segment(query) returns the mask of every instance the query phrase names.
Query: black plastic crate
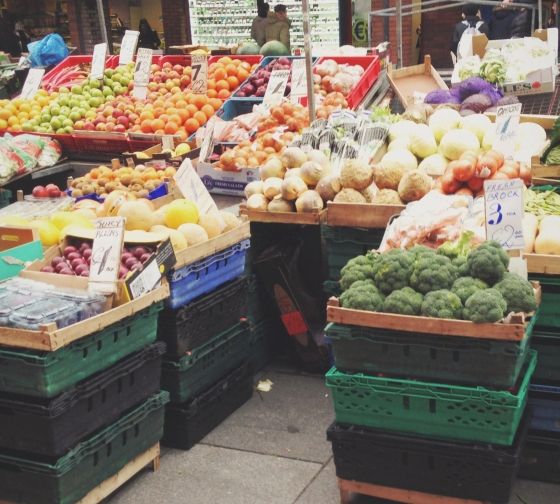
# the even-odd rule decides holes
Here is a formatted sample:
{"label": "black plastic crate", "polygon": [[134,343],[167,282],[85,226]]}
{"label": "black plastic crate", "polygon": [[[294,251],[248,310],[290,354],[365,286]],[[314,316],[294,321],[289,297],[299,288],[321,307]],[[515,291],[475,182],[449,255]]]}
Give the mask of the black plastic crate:
{"label": "black plastic crate", "polygon": [[560,484],[560,433],[556,432],[530,431],[526,444],[523,450],[519,474],[520,478],[529,480]]}
{"label": "black plastic crate", "polygon": [[238,323],[242,317],[246,315],[246,311],[248,296],[247,279],[243,277],[230,282],[210,293],[201,297],[190,303],[177,309],[165,308],[160,315],[158,326],[158,339],[166,342],[168,356],[181,357],[193,349],[199,347],[218,334]]}
{"label": "black plastic crate", "polygon": [[159,392],[137,407],[124,414],[114,423],[99,431],[73,447],[68,453],[57,459],[24,455],[18,452],[0,452],[0,500],[30,504],[74,504],[105,480],[114,475],[135,458],[159,442],[163,433],[164,407],[168,400],[168,393]]}
{"label": "black plastic crate", "polygon": [[521,451],[527,436],[529,418],[524,418],[512,447],[444,441],[395,434],[353,426],[349,426],[333,423],[327,431],[327,438],[332,444],[336,473],[339,478],[459,498],[487,501],[494,503],[507,503],[520,465]]}
{"label": "black plastic crate", "polygon": [[528,335],[521,341],[502,341],[483,339],[452,337],[334,324],[328,324],[326,332],[332,346],[337,369],[349,372],[362,372],[368,374],[382,374],[421,379],[488,386],[495,388],[509,388],[515,384],[529,351],[529,339]]}
{"label": "black plastic crate", "polygon": [[0,448],[14,450],[52,457],[60,456],[81,440],[100,428],[113,422],[126,410],[138,404],[160,389],[161,357],[165,350],[165,345],[160,342],[151,345],[98,374],[79,383],[53,399],[39,399],[27,396],[8,394],[0,394]]}
{"label": "black plastic crate", "polygon": [[189,402],[177,405],[170,405],[166,406],[164,433],[162,443],[170,447],[189,450],[236,410],[251,398],[253,390],[253,379],[252,370],[250,364],[244,364],[218,381],[208,389]]}
{"label": "black plastic crate", "polygon": [[545,331],[536,326],[531,342],[531,347],[538,351],[538,359],[537,366],[533,378],[534,383],[539,383],[551,385],[560,386],[560,332]]}

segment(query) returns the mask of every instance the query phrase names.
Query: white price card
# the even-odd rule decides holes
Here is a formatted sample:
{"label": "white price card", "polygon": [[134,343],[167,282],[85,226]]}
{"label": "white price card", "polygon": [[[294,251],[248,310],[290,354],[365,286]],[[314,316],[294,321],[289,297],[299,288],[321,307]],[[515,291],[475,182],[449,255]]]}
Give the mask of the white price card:
{"label": "white price card", "polygon": [[167,150],[167,149],[172,150],[174,150],[175,146],[174,141],[174,137],[171,135],[163,135],[162,138],[162,149]]}
{"label": "white price card", "polygon": [[174,178],[176,184],[183,197],[195,202],[200,212],[204,214],[218,210],[217,206],[195,170],[190,159],[186,158],[182,163]]}
{"label": "white price card", "polygon": [[105,43],[95,44],[92,59],[91,69],[90,74],[90,78],[98,80],[103,79],[104,75],[106,58],[107,54],[107,44]]}
{"label": "white price card", "polygon": [[191,65],[192,71],[192,82],[191,86],[193,93],[200,94],[206,94],[207,90],[208,82],[208,59],[206,55],[192,55]]}
{"label": "white price card", "polygon": [[140,48],[137,53],[134,75],[134,83],[133,96],[144,101],[147,95],[147,87],[149,82],[153,51],[150,49],[144,48]]}
{"label": "white price card", "polygon": [[205,161],[209,158],[212,153],[213,148],[214,144],[213,139],[216,119],[214,115],[206,125],[204,132],[204,136],[200,150],[199,160]]}
{"label": "white price card", "polygon": [[485,205],[485,218],[486,236],[488,240],[494,240],[500,243],[503,248],[510,250],[523,249],[525,245],[522,223],[524,212],[523,194],[524,188],[524,182],[520,179],[512,179],[510,180],[488,180],[484,181]]}
{"label": "white price card", "polygon": [[20,98],[25,99],[29,99],[33,98],[39,89],[41,84],[42,79],[45,72],[45,68],[31,68],[29,72],[23,86]]}
{"label": "white price card", "polygon": [[515,143],[518,135],[520,118],[522,106],[521,102],[516,104],[506,105],[498,107],[496,113],[496,120],[495,124],[496,128],[496,139],[493,147],[497,150],[501,152],[507,157],[511,157],[515,150]]}
{"label": "white price card", "polygon": [[101,293],[108,294],[116,292],[118,276],[121,263],[121,257],[123,245],[125,220],[123,217],[108,217],[96,219],[96,232],[93,242],[90,268],[89,285],[90,290]]}
{"label": "white price card", "polygon": [[273,70],[271,73],[264,97],[263,104],[267,107],[277,106],[282,102],[289,77],[290,77],[290,70]]}
{"label": "white price card", "polygon": [[137,45],[139,36],[139,32],[131,30],[126,30],[122,40],[120,49],[119,58],[119,65],[125,65],[133,61],[134,54],[136,50]]}
{"label": "white price card", "polygon": [[301,58],[292,60],[291,75],[291,94],[290,92],[291,101],[297,102],[300,97],[306,96],[307,92],[307,85],[305,63],[305,59]]}

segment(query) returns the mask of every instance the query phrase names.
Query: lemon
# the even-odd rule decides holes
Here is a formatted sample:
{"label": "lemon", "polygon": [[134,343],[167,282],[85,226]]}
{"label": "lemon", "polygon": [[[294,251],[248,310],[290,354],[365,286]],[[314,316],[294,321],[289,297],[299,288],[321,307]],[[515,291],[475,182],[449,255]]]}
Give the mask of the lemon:
{"label": "lemon", "polygon": [[7,216],[0,217],[0,224],[4,225],[15,226],[21,226],[26,227],[30,225],[29,221],[21,217],[14,215],[5,215]]}
{"label": "lemon", "polygon": [[52,223],[48,221],[44,220],[38,220],[33,223],[33,227],[37,229],[39,233],[40,240],[44,246],[50,246],[57,245],[60,239],[60,230]]}
{"label": "lemon", "polygon": [[183,224],[188,223],[196,224],[199,219],[199,214],[197,206],[191,201],[184,199],[179,199],[170,203],[165,210],[165,224],[171,228],[176,229]]}
{"label": "lemon", "polygon": [[93,223],[85,216],[76,212],[66,212],[60,211],[54,213],[51,217],[50,221],[60,230],[61,230],[71,225],[85,228],[90,229],[94,227]]}
{"label": "lemon", "polygon": [[191,151],[191,147],[186,143],[180,143],[175,149],[175,156],[182,156],[190,152]]}

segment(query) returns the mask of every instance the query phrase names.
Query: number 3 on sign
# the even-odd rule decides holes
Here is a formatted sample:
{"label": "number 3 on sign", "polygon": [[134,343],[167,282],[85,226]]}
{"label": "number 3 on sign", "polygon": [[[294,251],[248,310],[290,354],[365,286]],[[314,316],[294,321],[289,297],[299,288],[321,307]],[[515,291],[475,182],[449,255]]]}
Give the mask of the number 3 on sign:
{"label": "number 3 on sign", "polygon": [[494,203],[489,206],[490,213],[489,214],[488,224],[492,225],[496,225],[501,223],[503,218],[502,210],[502,206],[498,203]]}

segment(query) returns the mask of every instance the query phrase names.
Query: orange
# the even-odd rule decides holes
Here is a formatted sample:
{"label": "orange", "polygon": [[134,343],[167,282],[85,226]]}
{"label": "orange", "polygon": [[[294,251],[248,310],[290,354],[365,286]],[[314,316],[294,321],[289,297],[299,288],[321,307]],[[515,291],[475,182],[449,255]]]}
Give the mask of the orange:
{"label": "orange", "polygon": [[10,126],[14,126],[19,123],[17,116],[10,116],[8,120],[8,125]]}
{"label": "orange", "polygon": [[223,89],[218,92],[218,98],[225,100],[229,98],[231,93],[230,94],[229,90]]}
{"label": "orange", "polygon": [[176,108],[179,110],[180,110],[187,107],[188,104],[184,98],[182,98],[175,103]]}
{"label": "orange", "polygon": [[187,105],[186,109],[189,113],[191,117],[198,111],[198,109],[195,105],[191,103],[192,104]]}
{"label": "orange", "polygon": [[252,69],[251,64],[245,61],[242,61],[240,65],[240,67],[248,71]]}
{"label": "orange", "polygon": [[229,91],[230,87],[230,86],[227,80],[219,80],[216,84],[216,89],[219,93],[219,91],[224,89]]}
{"label": "orange", "polygon": [[152,133],[152,121],[148,119],[144,119],[141,124],[141,131],[144,133]]}
{"label": "orange", "polygon": [[208,89],[207,94],[208,98],[217,98],[218,94],[218,92],[214,89]]}
{"label": "orange", "polygon": [[171,106],[167,108],[166,113],[171,116],[172,115],[177,113],[177,108]]}
{"label": "orange", "polygon": [[230,87],[228,88],[231,90],[232,90],[236,89],[239,85],[240,84],[239,79],[235,76],[229,76],[227,79],[228,82]]}
{"label": "orange", "polygon": [[154,134],[159,135],[164,135],[165,133],[164,129],[159,129],[155,131]]}
{"label": "orange", "polygon": [[181,120],[181,124],[182,124],[188,119],[192,116],[191,115],[188,110],[184,109],[179,109],[177,115],[179,116]]}
{"label": "orange", "polygon": [[210,104],[206,104],[200,109],[202,113],[204,113],[207,119],[209,119],[214,115],[215,111],[215,110]]}
{"label": "orange", "polygon": [[195,113],[193,117],[200,125],[204,125],[207,121],[207,117],[206,116],[203,112],[199,111]]}
{"label": "orange", "polygon": [[185,126],[185,130],[190,134],[194,133],[199,129],[200,125],[198,121],[195,118],[191,118],[186,121]]}
{"label": "orange", "polygon": [[172,121],[170,121],[165,125],[165,129],[164,130],[166,134],[171,134],[171,135],[176,133],[179,127],[178,124]]}
{"label": "orange", "polygon": [[200,95],[196,95],[193,99],[193,103],[197,108],[199,110],[205,105],[207,104],[208,100],[206,96],[201,94]]}
{"label": "orange", "polygon": [[157,118],[164,114],[165,112],[165,108],[163,107],[158,107],[154,109],[154,116]]}
{"label": "orange", "polygon": [[159,118],[165,123],[169,120],[169,115],[167,114],[162,114]]}
{"label": "orange", "polygon": [[4,119],[0,119],[0,130],[5,130],[8,126],[8,124],[6,120]]}
{"label": "orange", "polygon": [[224,65],[226,65],[232,63],[232,59],[229,57],[226,56],[221,58],[220,59],[218,62]]}
{"label": "orange", "polygon": [[249,72],[244,68],[239,68],[237,72],[237,77],[240,82],[241,82],[245,80],[249,77]]}
{"label": "orange", "polygon": [[179,129],[176,134],[184,141],[185,140],[188,138],[188,135],[184,128],[179,128]]}
{"label": "orange", "polygon": [[210,98],[209,101],[209,105],[211,105],[212,106],[214,110],[218,110],[222,105],[222,100],[221,100],[217,98]]}
{"label": "orange", "polygon": [[0,119],[7,120],[9,119],[12,114],[8,108],[3,108],[1,109],[0,110]]}
{"label": "orange", "polygon": [[228,76],[232,76],[237,74],[237,66],[234,64],[228,64],[226,67],[226,71]]}
{"label": "orange", "polygon": [[226,69],[222,67],[220,67],[216,69],[213,75],[213,77],[217,82],[226,78],[228,74]]}
{"label": "orange", "polygon": [[169,122],[175,123],[175,124],[179,125],[183,124],[184,121],[178,113],[174,113],[176,114],[170,114],[169,118]]}
{"label": "orange", "polygon": [[165,127],[165,121],[160,117],[160,118],[152,120],[151,123],[151,127],[154,132]]}
{"label": "orange", "polygon": [[207,84],[207,88],[210,90],[214,90],[216,87],[216,80],[214,79],[208,79]]}

